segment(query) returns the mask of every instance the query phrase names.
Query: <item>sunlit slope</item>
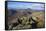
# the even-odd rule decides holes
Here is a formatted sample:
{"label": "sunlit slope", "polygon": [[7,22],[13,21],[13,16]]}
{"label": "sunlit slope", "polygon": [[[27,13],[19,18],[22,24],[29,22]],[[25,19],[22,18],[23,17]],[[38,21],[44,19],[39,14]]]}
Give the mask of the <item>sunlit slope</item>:
{"label": "sunlit slope", "polygon": [[39,18],[40,19],[44,19],[44,15],[45,17],[44,12],[32,12],[32,16],[35,16]]}
{"label": "sunlit slope", "polygon": [[44,22],[45,24],[45,19],[44,15],[45,17],[44,12],[34,12],[33,11],[32,16],[34,16],[38,18],[37,20],[38,24],[37,22],[37,27],[43,27],[44,24],[45,26]]}

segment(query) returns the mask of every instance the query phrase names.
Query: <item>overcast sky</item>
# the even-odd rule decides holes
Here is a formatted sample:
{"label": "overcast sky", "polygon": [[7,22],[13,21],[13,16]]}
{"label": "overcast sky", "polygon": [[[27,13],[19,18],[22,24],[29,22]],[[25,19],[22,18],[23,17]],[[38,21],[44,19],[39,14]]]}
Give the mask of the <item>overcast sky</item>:
{"label": "overcast sky", "polygon": [[18,2],[8,2],[8,6],[7,4],[9,10],[10,9],[27,9],[28,8],[36,10],[44,10],[44,4],[36,3],[30,3]]}

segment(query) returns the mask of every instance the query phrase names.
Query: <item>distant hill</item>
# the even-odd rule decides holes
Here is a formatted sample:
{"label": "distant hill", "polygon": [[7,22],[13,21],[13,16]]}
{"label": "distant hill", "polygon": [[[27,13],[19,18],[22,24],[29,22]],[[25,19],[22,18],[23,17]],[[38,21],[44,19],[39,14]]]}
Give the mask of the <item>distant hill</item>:
{"label": "distant hill", "polygon": [[34,10],[29,8],[27,9],[8,9],[8,15],[11,16],[18,14],[26,14],[24,15],[28,14],[31,14],[33,12],[44,12],[44,10]]}

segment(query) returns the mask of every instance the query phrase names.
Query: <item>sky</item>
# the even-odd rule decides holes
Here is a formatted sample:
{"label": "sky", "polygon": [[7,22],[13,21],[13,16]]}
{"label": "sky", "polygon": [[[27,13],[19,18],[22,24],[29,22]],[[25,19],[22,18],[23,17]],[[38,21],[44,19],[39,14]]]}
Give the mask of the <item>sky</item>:
{"label": "sky", "polygon": [[28,8],[36,10],[44,10],[44,4],[36,3],[30,3],[18,2],[8,2],[8,6],[7,4],[9,10],[10,9],[27,9]]}

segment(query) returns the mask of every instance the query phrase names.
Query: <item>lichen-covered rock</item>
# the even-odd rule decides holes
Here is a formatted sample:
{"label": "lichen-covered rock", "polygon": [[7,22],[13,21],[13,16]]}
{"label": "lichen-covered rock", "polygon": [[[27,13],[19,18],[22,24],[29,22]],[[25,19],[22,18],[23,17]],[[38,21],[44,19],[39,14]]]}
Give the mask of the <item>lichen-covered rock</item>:
{"label": "lichen-covered rock", "polygon": [[22,29],[28,29],[33,27],[30,25],[26,25],[22,27],[24,28]]}
{"label": "lichen-covered rock", "polygon": [[13,30],[17,30],[22,29],[23,25],[20,24],[15,27],[13,27]]}
{"label": "lichen-covered rock", "polygon": [[34,16],[36,17],[33,16],[32,18],[36,24],[37,28],[41,28],[44,27],[44,21],[38,17]]}
{"label": "lichen-covered rock", "polygon": [[40,28],[44,27],[44,22],[39,22],[38,24],[37,22],[37,27]]}
{"label": "lichen-covered rock", "polygon": [[19,21],[22,22],[20,23],[24,25],[29,23],[29,18],[24,16],[20,18],[19,17]]}
{"label": "lichen-covered rock", "polygon": [[[13,30],[21,30],[21,29],[32,29],[32,28],[41,28],[44,27],[44,21],[35,16],[30,16],[29,18],[28,16],[22,16],[18,18],[18,20],[15,21],[18,21],[18,25],[15,25],[15,24],[17,24],[16,22],[15,24],[14,23],[12,25],[9,25],[9,29],[13,29]],[[13,21],[14,21],[14,20]],[[14,25],[13,25],[14,24]]]}
{"label": "lichen-covered rock", "polygon": [[38,17],[34,16],[33,16],[30,18],[36,22],[38,22]]}

